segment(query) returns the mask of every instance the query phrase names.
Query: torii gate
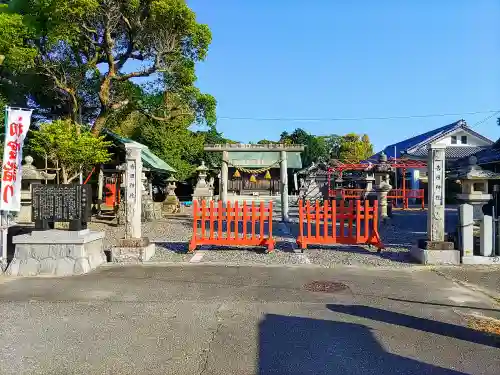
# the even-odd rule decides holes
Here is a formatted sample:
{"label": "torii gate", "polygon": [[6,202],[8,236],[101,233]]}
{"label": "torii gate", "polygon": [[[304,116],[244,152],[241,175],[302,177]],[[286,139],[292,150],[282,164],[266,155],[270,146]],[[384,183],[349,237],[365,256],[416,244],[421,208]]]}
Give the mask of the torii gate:
{"label": "torii gate", "polygon": [[285,223],[289,221],[288,183],[287,160],[287,151],[301,152],[305,150],[305,145],[268,144],[213,144],[213,145],[204,145],[204,151],[222,152],[221,183],[220,200],[226,203],[227,199],[228,176],[229,160],[229,151],[234,152],[247,152],[251,151],[266,152],[280,152],[280,189],[281,197],[282,219]]}

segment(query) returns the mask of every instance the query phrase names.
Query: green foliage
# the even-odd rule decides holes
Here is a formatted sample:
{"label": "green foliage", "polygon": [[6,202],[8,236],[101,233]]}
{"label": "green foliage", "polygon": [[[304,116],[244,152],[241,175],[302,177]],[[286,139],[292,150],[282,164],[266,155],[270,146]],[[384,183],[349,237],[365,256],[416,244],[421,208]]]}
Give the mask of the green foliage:
{"label": "green foliage", "polygon": [[326,158],[328,154],[325,141],[321,138],[308,133],[302,129],[298,128],[291,133],[283,132],[281,135],[280,142],[287,144],[301,144],[305,146],[305,149],[301,156],[304,167],[310,166],[313,162],[317,162]]}
{"label": "green foliage", "polygon": [[354,133],[350,133],[344,136],[343,136],[340,142],[339,155],[339,159],[343,161],[357,162],[367,159],[374,154],[373,147],[367,134],[362,136]]}
{"label": "green foliage", "polygon": [[47,156],[48,160],[61,168],[63,183],[68,184],[78,176],[81,168],[83,172],[88,172],[94,165],[104,163],[110,160],[110,154],[108,150],[112,143],[104,141],[104,137],[94,137],[88,129],[83,129],[78,125],[68,120],[58,120],[51,123],[43,123],[38,130],[31,131],[31,138],[29,144],[31,151],[42,157]]}
{"label": "green foliage", "polygon": [[185,180],[192,176],[197,166],[197,162],[198,156],[203,152],[204,136],[194,134],[187,127],[177,126],[169,126],[163,123],[158,123],[154,121],[147,121],[139,128],[142,130],[131,137],[149,147],[150,150],[177,170],[176,177],[180,180]]}
{"label": "green foliage", "polygon": [[257,144],[263,144],[261,145],[270,144],[275,144],[278,142],[264,139],[259,141],[258,140]]}
{"label": "green foliage", "polygon": [[[93,133],[97,135],[108,122],[137,110],[157,120],[169,122],[176,116],[185,117],[191,121],[213,126],[215,122],[215,98],[196,89],[195,63],[205,59],[211,39],[211,32],[207,26],[197,23],[195,14],[183,0],[10,0],[8,9],[0,8],[0,54],[5,55],[5,64],[0,70],[0,92],[5,94],[10,105],[31,106],[37,109],[37,115],[43,118],[70,118],[76,122],[94,123]],[[176,95],[182,102],[183,111],[174,116],[166,105],[149,106],[137,84],[135,78],[148,78],[149,92],[154,89],[161,99],[165,92]],[[130,67],[137,67],[135,71],[130,71]]]}
{"label": "green foliage", "polygon": [[[312,162],[327,161],[330,159],[338,159],[344,161],[358,162],[366,159],[373,155],[373,146],[366,134],[362,136],[352,133],[342,136],[337,135],[317,136],[311,134],[299,128],[294,130],[291,134],[285,131],[281,133],[279,142],[286,144],[301,144],[305,145],[305,150],[301,155],[303,165],[306,167],[310,166]],[[274,143],[273,141],[262,140],[257,143],[262,144]]]}

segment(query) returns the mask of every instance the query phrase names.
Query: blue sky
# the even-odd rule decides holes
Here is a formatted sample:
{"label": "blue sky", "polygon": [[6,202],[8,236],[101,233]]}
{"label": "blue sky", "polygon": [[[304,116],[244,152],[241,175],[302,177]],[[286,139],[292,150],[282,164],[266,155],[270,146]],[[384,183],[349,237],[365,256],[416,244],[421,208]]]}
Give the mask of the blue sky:
{"label": "blue sky", "polygon": [[[188,0],[201,22],[209,25],[213,34],[213,41],[206,61],[198,66],[199,88],[216,96],[218,103],[218,129],[229,138],[244,142],[278,138],[281,132],[301,127],[315,135],[344,134],[348,132],[367,133],[378,150],[386,145],[463,118],[472,126],[490,114],[463,115],[410,119],[347,121],[263,121],[258,118],[302,119],[363,118],[478,112],[500,109],[500,1],[496,0],[383,0],[377,1],[363,0]],[[500,127],[496,126],[495,118],[475,126],[476,130],[493,139],[500,137]]]}

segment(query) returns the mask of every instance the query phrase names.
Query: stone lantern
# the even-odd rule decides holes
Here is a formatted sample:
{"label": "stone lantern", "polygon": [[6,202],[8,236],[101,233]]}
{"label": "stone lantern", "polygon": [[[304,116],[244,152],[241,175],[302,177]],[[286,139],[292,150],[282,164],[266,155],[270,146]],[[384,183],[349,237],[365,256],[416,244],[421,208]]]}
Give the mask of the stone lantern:
{"label": "stone lantern", "polygon": [[38,170],[33,164],[33,158],[28,155],[25,158],[25,163],[22,167],[21,196],[21,208],[16,220],[18,223],[31,223],[32,187],[32,185],[40,183],[43,181],[52,181],[56,178],[56,174],[50,174],[43,170]]}
{"label": "stone lantern", "polygon": [[377,195],[378,202],[380,211],[379,213],[382,220],[385,221],[388,217],[388,203],[387,196],[392,187],[390,184],[390,180],[389,173],[393,171],[393,169],[389,163],[386,155],[382,152],[379,157],[379,163],[373,167],[375,183],[374,189]]}
{"label": "stone lantern", "polygon": [[484,170],[479,166],[477,164],[477,159],[474,155],[469,158],[469,165],[461,169],[456,173],[450,175],[450,177],[460,180],[461,184],[461,193],[456,196],[462,202],[473,206],[473,214],[474,220],[479,220],[483,217],[483,213],[482,209],[484,205],[488,203],[493,197],[488,190],[488,180],[500,180],[500,173]]}
{"label": "stone lantern", "polygon": [[167,194],[165,199],[162,205],[162,212],[165,214],[169,214],[178,213],[180,210],[180,203],[178,198],[175,193],[177,179],[173,176],[170,176],[167,180],[167,187],[166,185]]}
{"label": "stone lantern", "polygon": [[149,180],[146,175],[146,172],[149,172],[149,169],[143,168],[141,175],[141,179],[142,185],[141,183],[142,205],[142,217],[143,221],[152,221],[154,218],[154,202],[153,202]]}
{"label": "stone lantern", "polygon": [[369,162],[367,167],[363,170],[363,173],[359,180],[360,182],[364,183],[365,197],[369,195],[373,190],[375,179],[373,172],[373,167],[372,163]]}
{"label": "stone lantern", "polygon": [[208,175],[208,168],[203,160],[202,163],[196,170],[198,173],[198,178],[192,197],[193,195],[193,200],[203,201],[201,200],[210,201],[213,197],[213,191],[207,183],[206,178]]}

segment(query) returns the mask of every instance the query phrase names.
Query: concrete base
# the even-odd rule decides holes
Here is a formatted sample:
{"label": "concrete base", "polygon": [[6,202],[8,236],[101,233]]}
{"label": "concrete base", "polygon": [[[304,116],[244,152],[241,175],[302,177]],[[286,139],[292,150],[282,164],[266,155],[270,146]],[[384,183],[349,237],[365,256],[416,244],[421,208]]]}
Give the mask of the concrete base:
{"label": "concrete base", "polygon": [[423,249],[417,246],[415,246],[410,249],[410,255],[421,264],[452,265],[460,265],[460,252],[457,250],[431,250]]}
{"label": "concrete base", "polygon": [[17,276],[36,276],[40,275],[53,276],[66,276],[84,274],[89,272],[107,261],[103,249],[104,232],[95,232],[88,230],[78,231],[64,231],[58,230],[36,231],[29,234],[14,236],[12,241],[15,246],[15,254],[6,271],[6,275]]}
{"label": "concrete base", "polygon": [[151,243],[148,241],[143,241],[143,243],[138,243],[135,247],[132,243],[128,246],[120,246],[123,245],[127,245],[126,243],[120,244],[112,248],[111,251],[112,262],[119,263],[139,263],[146,262],[154,256],[155,252],[155,244]]}
{"label": "concrete base", "polygon": [[500,265],[500,256],[494,256],[490,257],[482,256],[463,256],[462,259],[462,263],[468,265]]}

